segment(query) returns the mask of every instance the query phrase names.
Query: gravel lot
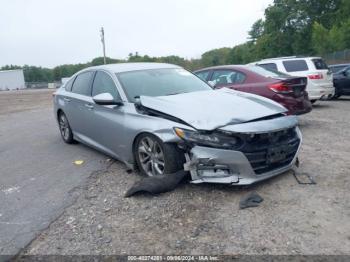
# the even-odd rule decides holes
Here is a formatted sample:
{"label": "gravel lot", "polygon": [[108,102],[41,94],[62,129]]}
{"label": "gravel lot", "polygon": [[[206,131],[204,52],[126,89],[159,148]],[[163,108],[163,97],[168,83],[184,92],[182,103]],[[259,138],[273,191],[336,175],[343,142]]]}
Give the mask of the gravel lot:
{"label": "gravel lot", "polygon": [[[318,102],[310,114],[299,118],[304,137],[301,155],[300,172],[306,172],[315,178],[317,185],[299,185],[289,172],[272,179],[247,188],[208,184],[194,185],[184,182],[174,191],[155,196],[144,195],[124,199],[123,194],[133,183],[142,177],[136,173],[127,173],[124,164],[109,159],[110,164],[104,169],[92,173],[86,184],[75,189],[78,196],[73,204],[64,211],[62,215],[37,237],[21,254],[177,254],[323,254],[350,254],[350,204],[349,199],[350,177],[350,98],[337,101],[328,101]],[[238,205],[241,197],[255,190],[265,199],[259,207],[240,210]],[[83,147],[77,143],[76,147]]]}
{"label": "gravel lot", "polygon": [[52,105],[52,100],[50,96],[55,90],[43,89],[42,90],[38,89],[30,90],[6,91],[0,91],[0,115],[7,115],[12,113],[16,113],[25,111],[38,109],[44,107],[48,107]]}

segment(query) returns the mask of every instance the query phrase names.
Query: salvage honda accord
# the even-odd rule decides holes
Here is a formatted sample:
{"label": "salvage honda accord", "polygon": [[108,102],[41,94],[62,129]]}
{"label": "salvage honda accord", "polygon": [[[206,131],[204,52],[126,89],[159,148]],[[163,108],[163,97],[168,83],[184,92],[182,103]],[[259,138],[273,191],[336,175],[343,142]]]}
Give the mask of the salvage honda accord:
{"label": "salvage honda accord", "polygon": [[180,67],[168,64],[152,63],[129,63],[98,66],[85,69],[77,73],[63,86],[54,93],[54,111],[62,138],[67,143],[79,141],[122,161],[130,168],[138,168],[141,173],[150,176],[165,175],[183,169],[190,172],[193,183],[212,182],[245,185],[254,183],[282,173],[292,168],[296,160],[301,143],[301,136],[295,116],[286,115],[287,109],[272,100],[255,95],[227,89],[214,90],[206,83],[191,73]]}

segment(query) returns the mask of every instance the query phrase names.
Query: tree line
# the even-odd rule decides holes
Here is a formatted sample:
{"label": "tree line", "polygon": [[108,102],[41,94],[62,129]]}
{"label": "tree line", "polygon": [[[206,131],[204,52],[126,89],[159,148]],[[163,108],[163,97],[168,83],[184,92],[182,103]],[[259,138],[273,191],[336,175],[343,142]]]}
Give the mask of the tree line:
{"label": "tree line", "polygon": [[[119,59],[107,58],[107,63],[136,62],[161,62],[175,64],[179,65],[189,70],[193,70],[203,67],[227,64],[243,64],[262,59],[272,57],[296,55],[322,55],[332,52],[346,49],[350,49],[350,0],[274,0],[273,4],[265,9],[264,19],[259,19],[253,24],[249,33],[249,37],[245,43],[231,47],[227,47],[211,50],[202,54],[200,59],[186,59],[178,56],[152,57],[135,53],[130,53],[127,59]],[[86,67],[103,64],[103,57],[97,57],[90,62],[79,64],[69,64],[57,66],[52,69],[27,65],[23,66],[9,65],[2,67],[1,70],[5,70],[23,68],[26,82],[47,82],[58,81],[63,77],[69,77],[78,71]]]}

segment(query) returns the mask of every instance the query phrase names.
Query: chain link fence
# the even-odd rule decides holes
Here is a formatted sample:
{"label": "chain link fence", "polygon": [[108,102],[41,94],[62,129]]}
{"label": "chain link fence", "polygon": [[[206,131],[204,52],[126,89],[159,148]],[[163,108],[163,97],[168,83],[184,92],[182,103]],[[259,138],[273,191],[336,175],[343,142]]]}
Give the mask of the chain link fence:
{"label": "chain link fence", "polygon": [[322,57],[327,61],[327,63],[330,65],[335,64],[350,63],[350,49],[346,49],[348,50],[339,51],[327,54]]}

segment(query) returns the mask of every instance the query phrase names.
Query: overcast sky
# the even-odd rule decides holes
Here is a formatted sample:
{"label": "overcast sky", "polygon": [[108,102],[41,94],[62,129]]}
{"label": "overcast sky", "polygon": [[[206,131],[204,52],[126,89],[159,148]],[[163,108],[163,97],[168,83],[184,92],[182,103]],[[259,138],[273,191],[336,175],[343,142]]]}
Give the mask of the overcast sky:
{"label": "overcast sky", "polygon": [[142,55],[158,56],[177,55],[188,58],[198,58],[204,52],[214,48],[228,47],[245,42],[251,25],[258,19],[263,17],[263,11],[273,0],[1,0],[0,15],[0,66],[7,64],[25,65],[23,64],[51,67],[61,64],[87,62],[98,56],[102,56],[102,50],[99,33],[101,25],[105,28],[106,50],[107,56],[115,58],[126,58],[130,52],[138,51]]}

